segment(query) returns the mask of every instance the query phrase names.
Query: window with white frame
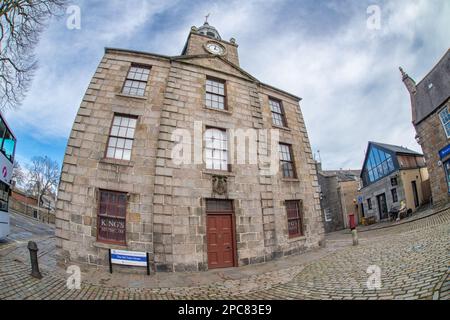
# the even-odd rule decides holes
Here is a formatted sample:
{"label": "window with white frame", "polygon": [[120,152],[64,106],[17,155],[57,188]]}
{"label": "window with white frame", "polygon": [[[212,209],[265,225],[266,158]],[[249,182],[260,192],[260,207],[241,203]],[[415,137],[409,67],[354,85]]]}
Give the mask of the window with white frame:
{"label": "window with white frame", "polygon": [[205,132],[205,155],[206,167],[207,169],[228,171],[228,141],[227,134],[226,130],[215,128],[207,128]]}
{"label": "window with white frame", "polygon": [[269,103],[271,108],[273,124],[280,127],[287,127],[286,122],[286,120],[283,107],[281,103],[281,101],[273,99],[274,98],[269,98]]}
{"label": "window with white frame", "polygon": [[206,83],[206,107],[211,108],[217,109],[224,110],[226,109],[225,96],[225,82],[220,80],[207,78]]}
{"label": "window with white frame", "polygon": [[282,171],[283,177],[284,178],[296,178],[296,174],[292,153],[292,149],[291,145],[279,143],[280,162],[280,166]]}
{"label": "window with white frame", "polygon": [[447,105],[439,114],[440,119],[444,129],[446,133],[447,138],[450,138],[450,115],[449,108]]}
{"label": "window with white frame", "polygon": [[114,118],[109,139],[106,157],[115,159],[124,160],[131,160],[131,153],[134,137],[135,130],[137,121],[137,118],[135,117],[120,115],[115,115]]}
{"label": "window with white frame", "polygon": [[150,68],[143,66],[132,65],[127,75],[123,89],[122,93],[129,95],[144,96],[147,83],[149,78]]}

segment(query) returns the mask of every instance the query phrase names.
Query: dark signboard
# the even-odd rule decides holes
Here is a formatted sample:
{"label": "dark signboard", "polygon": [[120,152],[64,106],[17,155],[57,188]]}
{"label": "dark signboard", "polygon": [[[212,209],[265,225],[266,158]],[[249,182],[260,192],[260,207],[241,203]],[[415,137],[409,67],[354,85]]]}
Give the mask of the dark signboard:
{"label": "dark signboard", "polygon": [[440,159],[444,159],[446,156],[450,155],[450,144],[448,145],[444,148],[439,151],[439,153]]}

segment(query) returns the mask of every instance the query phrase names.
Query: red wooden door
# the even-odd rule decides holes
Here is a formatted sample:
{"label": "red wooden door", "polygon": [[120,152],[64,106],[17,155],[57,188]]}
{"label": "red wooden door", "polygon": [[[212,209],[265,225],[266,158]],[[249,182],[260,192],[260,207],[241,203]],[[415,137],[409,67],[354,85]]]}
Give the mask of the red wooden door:
{"label": "red wooden door", "polygon": [[232,214],[209,214],[207,217],[207,230],[208,252],[208,266],[210,269],[232,267],[234,266],[234,255],[233,232]]}

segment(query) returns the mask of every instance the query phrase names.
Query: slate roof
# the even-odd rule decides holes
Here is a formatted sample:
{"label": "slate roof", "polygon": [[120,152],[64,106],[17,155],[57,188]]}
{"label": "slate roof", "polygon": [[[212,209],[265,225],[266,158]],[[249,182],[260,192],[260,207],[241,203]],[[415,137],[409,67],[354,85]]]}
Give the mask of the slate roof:
{"label": "slate roof", "polygon": [[416,115],[416,119],[415,123],[417,124],[423,120],[443,104],[446,100],[450,98],[450,48],[443,57],[429,73],[416,86],[416,92],[414,96]]}
{"label": "slate roof", "polygon": [[328,177],[335,176],[339,179],[337,180],[341,182],[355,181],[359,179],[360,174],[360,170],[326,170],[320,172],[322,175]]}
{"label": "slate roof", "polygon": [[371,146],[377,146],[382,149],[393,152],[394,154],[399,155],[421,156],[423,157],[423,154],[417,152],[401,146],[394,145],[382,143],[377,142],[369,141],[365,156],[363,163],[363,168],[360,172],[360,176],[362,179],[362,174],[368,160],[369,152],[371,148]]}
{"label": "slate roof", "polygon": [[397,154],[405,154],[410,155],[423,156],[423,154],[417,152],[401,146],[399,146],[387,144],[375,142],[369,142],[372,144],[388,150],[393,152]]}

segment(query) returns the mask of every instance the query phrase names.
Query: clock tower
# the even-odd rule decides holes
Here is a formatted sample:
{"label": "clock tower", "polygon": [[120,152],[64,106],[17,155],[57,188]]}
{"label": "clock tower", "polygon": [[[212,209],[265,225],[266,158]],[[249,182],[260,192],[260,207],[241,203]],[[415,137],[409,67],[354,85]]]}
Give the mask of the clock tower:
{"label": "clock tower", "polygon": [[194,26],[191,29],[185,46],[181,55],[200,55],[207,54],[220,56],[237,66],[239,66],[239,61],[236,41],[233,37],[228,41],[223,40],[217,30],[206,21],[202,26],[198,28]]}

